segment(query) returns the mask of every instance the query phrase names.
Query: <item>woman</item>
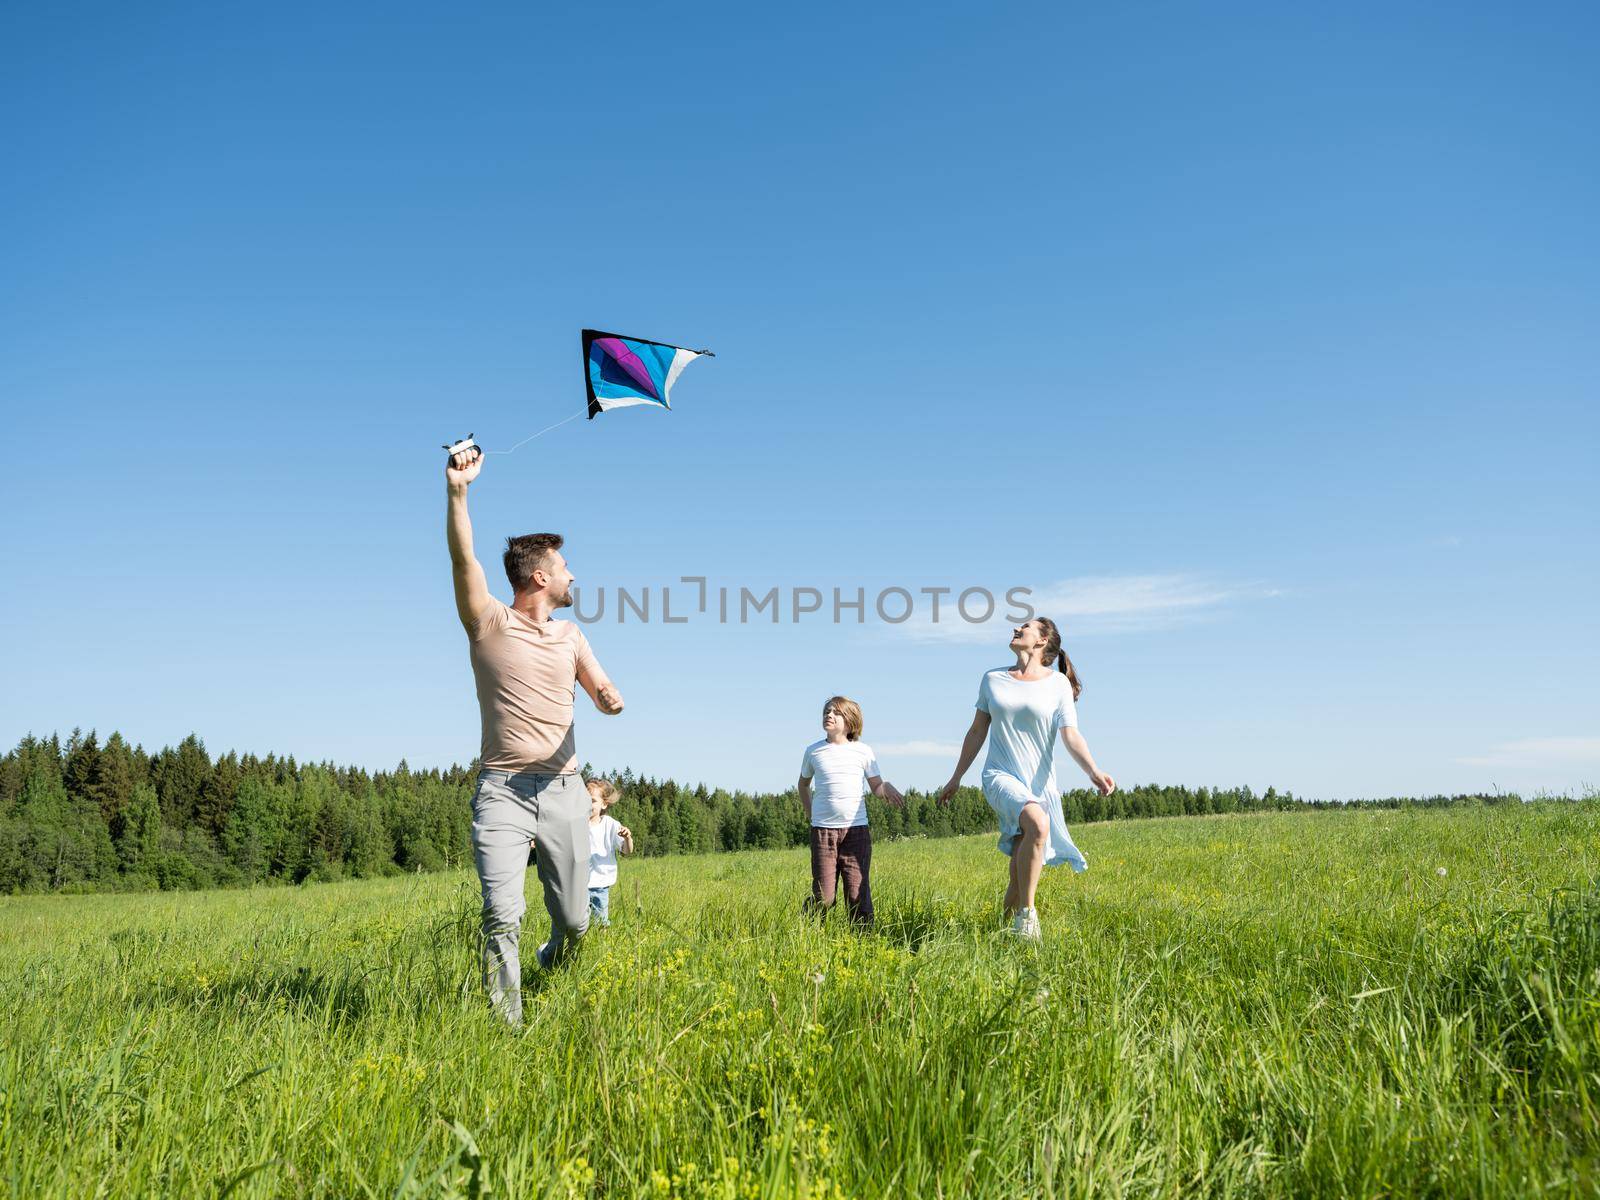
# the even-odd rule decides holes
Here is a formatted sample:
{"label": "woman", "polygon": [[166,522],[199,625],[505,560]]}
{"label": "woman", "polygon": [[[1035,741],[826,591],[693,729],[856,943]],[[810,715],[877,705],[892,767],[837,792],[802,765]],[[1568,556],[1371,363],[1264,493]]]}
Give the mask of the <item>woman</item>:
{"label": "woman", "polygon": [[988,735],[989,753],[981,776],[983,794],[1000,819],[999,850],[1011,858],[1005,913],[1014,934],[1034,941],[1040,936],[1034,896],[1043,866],[1067,863],[1081,873],[1088,865],[1067,831],[1053,768],[1053,749],[1057,731],[1070,754],[1102,794],[1110,795],[1115,787],[1112,777],[1100,771],[1076,726],[1075,701],[1082,689],[1053,621],[1037,617],[1016,628],[1009,645],[1016,657],[1015,665],[986,671],[980,686],[974,719],[965,737],[954,774],[939,795],[939,802],[947,805]]}

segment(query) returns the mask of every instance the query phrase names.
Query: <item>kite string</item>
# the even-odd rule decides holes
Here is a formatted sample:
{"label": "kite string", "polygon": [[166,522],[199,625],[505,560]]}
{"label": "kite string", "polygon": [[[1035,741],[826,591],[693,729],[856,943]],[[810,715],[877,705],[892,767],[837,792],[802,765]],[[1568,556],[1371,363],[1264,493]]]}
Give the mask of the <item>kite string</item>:
{"label": "kite string", "polygon": [[574,419],[587,414],[587,408],[541,430],[523,439],[508,449],[502,450],[485,450],[483,454],[511,454],[526,443],[535,439]]}

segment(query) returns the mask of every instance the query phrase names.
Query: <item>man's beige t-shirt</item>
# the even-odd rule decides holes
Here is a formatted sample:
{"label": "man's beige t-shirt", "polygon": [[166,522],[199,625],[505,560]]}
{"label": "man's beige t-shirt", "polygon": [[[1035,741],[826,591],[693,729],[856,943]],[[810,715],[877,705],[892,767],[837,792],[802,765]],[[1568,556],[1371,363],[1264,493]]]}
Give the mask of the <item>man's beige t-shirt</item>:
{"label": "man's beige t-shirt", "polygon": [[516,772],[567,773],[577,770],[572,711],[575,682],[599,674],[599,666],[582,631],[573,622],[553,620],[538,623],[494,598],[468,637],[482,721],[481,764],[483,768]]}

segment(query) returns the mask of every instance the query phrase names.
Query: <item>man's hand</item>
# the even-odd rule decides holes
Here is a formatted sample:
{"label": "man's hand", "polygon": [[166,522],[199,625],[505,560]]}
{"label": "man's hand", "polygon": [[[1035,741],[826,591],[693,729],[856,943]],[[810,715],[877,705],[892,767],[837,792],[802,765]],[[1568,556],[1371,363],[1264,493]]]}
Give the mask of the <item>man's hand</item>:
{"label": "man's hand", "polygon": [[480,447],[474,446],[465,451],[447,459],[446,471],[447,485],[452,488],[465,488],[477,477],[482,467],[483,453]]}
{"label": "man's hand", "polygon": [[624,703],[620,693],[613,684],[608,683],[600,688],[595,700],[597,708],[605,715],[618,715],[623,711]]}
{"label": "man's hand", "polygon": [[936,799],[939,806],[943,807],[947,807],[959,787],[959,780],[953,779],[946,784],[938,794]]}
{"label": "man's hand", "polygon": [[1107,774],[1101,773],[1092,780],[1093,784],[1102,795],[1108,796],[1115,791],[1115,783],[1113,778]]}

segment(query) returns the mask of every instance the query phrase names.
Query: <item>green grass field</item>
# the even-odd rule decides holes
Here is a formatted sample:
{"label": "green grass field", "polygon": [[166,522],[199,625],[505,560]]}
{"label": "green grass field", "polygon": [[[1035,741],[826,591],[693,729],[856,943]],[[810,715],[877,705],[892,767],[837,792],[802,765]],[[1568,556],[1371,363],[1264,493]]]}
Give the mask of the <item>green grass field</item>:
{"label": "green grass field", "polygon": [[[1483,808],[1197,818],[1084,826],[1075,831],[1092,871],[1048,871],[1041,893],[1043,946],[1018,945],[997,932],[1004,863],[988,837],[879,844],[875,861],[878,932],[857,937],[837,913],[821,927],[798,913],[808,876],[803,850],[625,862],[610,929],[595,934],[570,970],[526,972],[529,1029],[513,1035],[490,1019],[476,975],[476,883],[468,873],[242,892],[0,899],[0,999],[8,1027],[0,1069],[0,1177],[9,1196],[1106,1196],[1595,1195],[1600,1170],[1600,801]],[[543,937],[535,886],[525,946]]]}

